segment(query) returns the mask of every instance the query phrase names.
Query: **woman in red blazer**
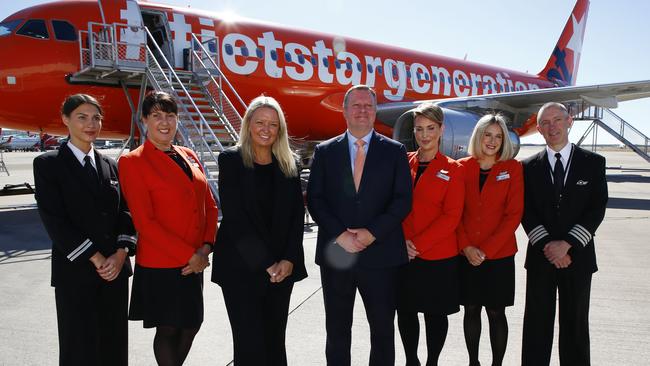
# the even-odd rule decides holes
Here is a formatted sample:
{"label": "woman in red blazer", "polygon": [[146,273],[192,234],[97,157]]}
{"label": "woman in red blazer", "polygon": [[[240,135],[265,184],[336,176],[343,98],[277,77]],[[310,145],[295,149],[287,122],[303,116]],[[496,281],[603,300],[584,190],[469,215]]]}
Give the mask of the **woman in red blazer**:
{"label": "woman in red blazer", "polygon": [[169,94],[154,91],[144,99],[142,107],[142,119],[147,129],[146,143],[122,157],[119,161],[120,180],[138,235],[135,269],[129,316],[130,320],[142,320],[145,328],[157,327],[154,342],[154,354],[159,365],[181,365],[186,357],[203,320],[203,299],[202,295],[203,271],[209,264],[208,257],[215,239],[217,220],[217,207],[197,156],[187,148],[171,145],[176,132],[178,110],[176,102]]}
{"label": "woman in red blazer", "polygon": [[508,135],[505,118],[501,115],[487,114],[479,120],[474,130],[469,143],[469,157],[459,160],[465,171],[465,204],[462,220],[457,230],[459,247],[464,257],[460,264],[461,302],[464,306],[464,333],[470,359],[470,365],[479,365],[478,352],[481,327],[481,308],[485,305],[490,327],[490,338],[493,356],[492,365],[501,365],[505,353],[508,331],[507,321],[505,315],[505,307],[513,305],[514,299],[514,256],[517,250],[515,234],[523,213],[523,183],[522,168],[519,162],[513,159],[515,152]]}
{"label": "woman in red blazer", "polygon": [[444,130],[442,110],[436,105],[425,103],[413,111],[415,139],[419,147],[417,151],[409,153],[409,162],[414,185],[412,210],[403,222],[403,227],[410,261],[402,270],[398,295],[398,325],[406,355],[407,365],[420,365],[417,355],[419,328],[418,312],[424,313],[426,328],[428,358],[427,365],[436,365],[447,335],[448,324],[447,315],[459,311],[457,273],[458,253],[456,229],[462,214],[464,194],[463,172],[461,167],[453,160],[440,153],[439,146]]}

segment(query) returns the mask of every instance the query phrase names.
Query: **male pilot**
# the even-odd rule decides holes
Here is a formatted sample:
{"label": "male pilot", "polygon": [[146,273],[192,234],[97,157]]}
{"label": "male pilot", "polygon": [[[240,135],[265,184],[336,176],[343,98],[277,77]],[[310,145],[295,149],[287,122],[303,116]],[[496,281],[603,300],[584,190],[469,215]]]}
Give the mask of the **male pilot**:
{"label": "male pilot", "polygon": [[554,329],[556,290],[559,294],[559,350],[560,364],[573,366],[590,365],[590,353],[588,319],[591,281],[592,275],[597,269],[593,237],[604,216],[608,196],[605,172],[605,158],[569,143],[568,133],[573,121],[564,105],[557,103],[545,103],[537,113],[537,128],[546,141],[546,149],[523,161],[525,188],[525,205],[522,223],[529,239],[526,260],[527,277],[526,286],[526,299],[523,330],[522,365],[548,365],[550,361]]}
{"label": "male pilot", "polygon": [[347,125],[346,133],[319,144],[315,149],[307,192],[308,208],[318,226],[316,262],[320,267],[326,317],[327,342],[326,355],[328,365],[347,366],[351,364],[351,331],[353,309],[357,288],[363,301],[369,323],[371,340],[370,365],[394,365],[394,323],[398,267],[408,261],[401,223],[411,209],[412,186],[405,146],[373,131],[377,104],[375,92],[366,85],[358,85],[349,89],[344,97],[343,112]]}

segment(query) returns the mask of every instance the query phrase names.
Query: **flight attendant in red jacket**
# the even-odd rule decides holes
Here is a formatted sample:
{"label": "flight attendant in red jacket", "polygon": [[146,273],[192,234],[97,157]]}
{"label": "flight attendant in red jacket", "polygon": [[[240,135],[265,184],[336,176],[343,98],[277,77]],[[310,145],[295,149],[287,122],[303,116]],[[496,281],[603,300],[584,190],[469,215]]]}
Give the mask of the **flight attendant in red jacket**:
{"label": "flight attendant in red jacket", "polygon": [[398,295],[398,324],[406,356],[406,365],[420,365],[417,355],[419,332],[418,312],[424,313],[428,356],[427,365],[436,365],[447,335],[448,324],[447,315],[459,311],[458,292],[458,248],[456,234],[456,229],[462,214],[464,195],[463,170],[458,163],[439,152],[440,142],[444,130],[442,110],[434,104],[426,103],[413,110],[415,139],[419,147],[417,151],[409,153],[409,162],[414,186],[412,210],[403,222],[404,233],[410,262],[402,269]]}
{"label": "flight attendant in red jacket", "polygon": [[482,117],[477,123],[470,140],[468,151],[470,156],[459,161],[465,172],[465,202],[462,220],[457,229],[459,248],[464,256],[460,263],[461,302],[464,306],[464,332],[471,365],[480,365],[478,355],[481,326],[481,309],[485,306],[488,317],[490,329],[489,333],[492,351],[492,365],[502,365],[507,342],[508,328],[504,307],[513,305],[515,280],[514,269],[514,256],[517,250],[515,234],[523,213],[523,180],[521,164],[513,158],[515,151],[507,131],[505,116],[489,114]]}
{"label": "flight attendant in red jacket", "polygon": [[120,180],[138,235],[135,269],[129,315],[130,320],[142,320],[145,328],[155,327],[154,354],[159,365],[182,365],[189,351],[194,338],[203,321],[203,270],[209,265],[208,257],[215,239],[217,224],[217,207],[197,156],[187,148],[171,145],[176,133],[178,113],[176,101],[167,93],[153,92],[144,99],[142,107],[142,119],[147,128],[146,143],[122,157],[119,161]]}

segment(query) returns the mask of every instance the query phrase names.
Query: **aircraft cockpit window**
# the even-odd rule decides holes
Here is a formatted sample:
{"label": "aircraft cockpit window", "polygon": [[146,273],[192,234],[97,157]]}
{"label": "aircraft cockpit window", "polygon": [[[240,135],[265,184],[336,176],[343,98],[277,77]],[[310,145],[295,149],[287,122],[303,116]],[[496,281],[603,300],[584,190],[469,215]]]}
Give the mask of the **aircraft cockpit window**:
{"label": "aircraft cockpit window", "polygon": [[23,19],[16,19],[18,20],[13,20],[5,22],[0,23],[0,36],[8,35],[12,33],[17,26],[21,23],[22,23]]}
{"label": "aircraft cockpit window", "polygon": [[77,34],[75,29],[73,25],[66,21],[58,20],[52,20],[52,24],[56,39],[64,41],[77,41]]}
{"label": "aircraft cockpit window", "polygon": [[49,34],[44,20],[28,20],[17,32],[17,34],[40,39],[49,39]]}

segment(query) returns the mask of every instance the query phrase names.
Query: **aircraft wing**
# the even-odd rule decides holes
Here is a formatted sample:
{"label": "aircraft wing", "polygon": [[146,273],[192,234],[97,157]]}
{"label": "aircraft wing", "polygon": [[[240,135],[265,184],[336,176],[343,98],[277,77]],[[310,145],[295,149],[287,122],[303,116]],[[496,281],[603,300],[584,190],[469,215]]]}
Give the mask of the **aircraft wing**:
{"label": "aircraft wing", "polygon": [[608,108],[616,108],[620,102],[650,97],[650,80],[583,86],[571,86],[482,95],[444,99],[413,101],[409,102],[386,103],[378,105],[377,118],[392,127],[401,114],[424,102],[435,102],[443,108],[474,110],[478,112],[495,111],[501,111],[509,113],[513,118],[514,126],[520,126],[545,103],[552,101],[569,104],[585,101],[592,105]]}

